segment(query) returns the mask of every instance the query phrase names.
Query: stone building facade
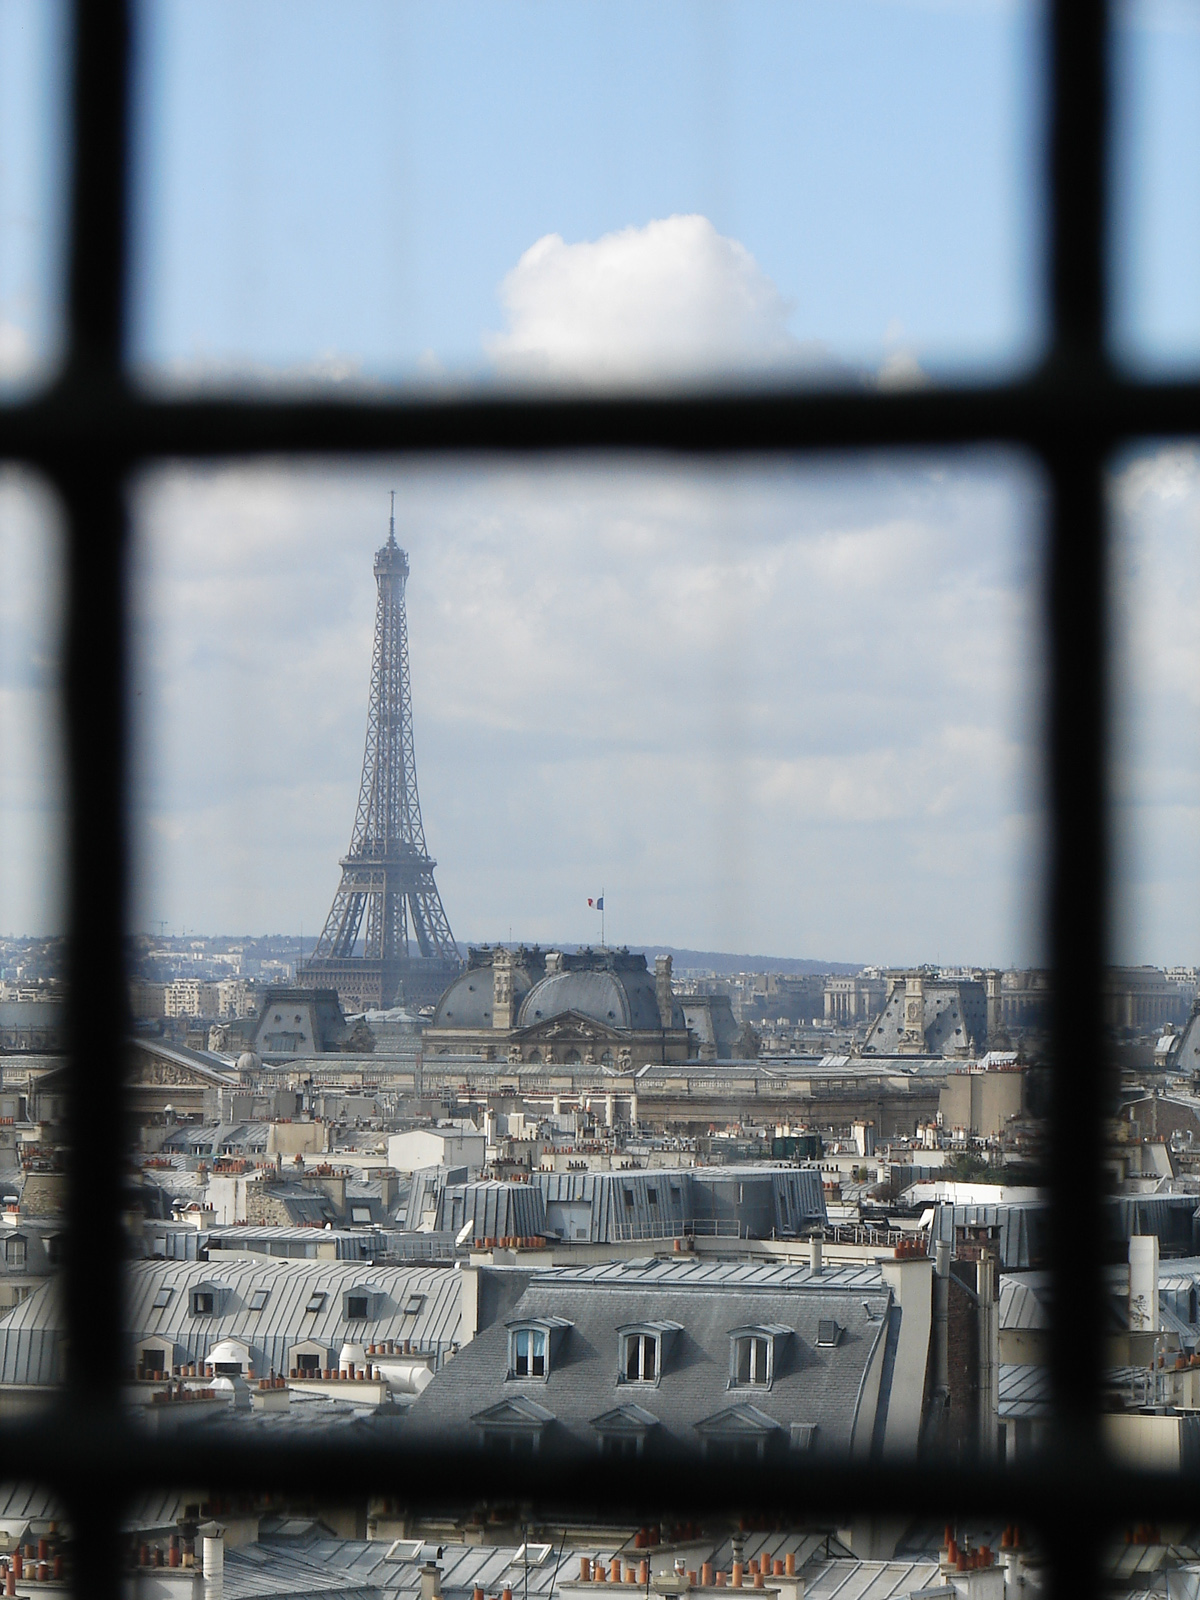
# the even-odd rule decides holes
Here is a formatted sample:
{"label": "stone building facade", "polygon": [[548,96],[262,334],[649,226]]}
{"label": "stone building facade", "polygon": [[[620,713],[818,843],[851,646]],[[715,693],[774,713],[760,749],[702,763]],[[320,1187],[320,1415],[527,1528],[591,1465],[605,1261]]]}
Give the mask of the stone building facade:
{"label": "stone building facade", "polygon": [[686,1060],[693,1052],[684,1012],[671,987],[671,956],[658,956],[652,974],[642,953],[603,949],[568,953],[524,947],[485,947],[471,948],[467,967],[442,994],[424,1039],[424,1056],[473,1055],[525,1065],[582,1064],[629,1070],[651,1063]]}

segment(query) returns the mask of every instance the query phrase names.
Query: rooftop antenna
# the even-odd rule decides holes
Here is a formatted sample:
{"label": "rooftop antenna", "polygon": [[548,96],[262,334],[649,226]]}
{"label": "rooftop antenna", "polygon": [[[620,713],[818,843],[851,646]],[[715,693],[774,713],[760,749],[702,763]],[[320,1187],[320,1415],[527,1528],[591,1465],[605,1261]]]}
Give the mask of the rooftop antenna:
{"label": "rooftop antenna", "polygon": [[389,545],[394,547],[395,543],[394,521],[395,489],[391,490],[391,505],[389,525]]}

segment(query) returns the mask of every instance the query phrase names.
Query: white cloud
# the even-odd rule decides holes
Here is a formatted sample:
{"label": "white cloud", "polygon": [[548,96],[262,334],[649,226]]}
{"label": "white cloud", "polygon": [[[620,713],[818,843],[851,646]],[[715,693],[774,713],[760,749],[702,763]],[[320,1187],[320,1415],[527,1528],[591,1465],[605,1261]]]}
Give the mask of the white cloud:
{"label": "white cloud", "polygon": [[742,244],[720,233],[701,215],[678,215],[608,234],[595,241],[568,244],[557,234],[546,235],[531,246],[504,280],[498,292],[508,320],[504,332],[485,335],[485,346],[500,375],[507,378],[603,383],[686,380],[717,371],[761,371],[796,363],[804,351],[788,330],[789,305]]}

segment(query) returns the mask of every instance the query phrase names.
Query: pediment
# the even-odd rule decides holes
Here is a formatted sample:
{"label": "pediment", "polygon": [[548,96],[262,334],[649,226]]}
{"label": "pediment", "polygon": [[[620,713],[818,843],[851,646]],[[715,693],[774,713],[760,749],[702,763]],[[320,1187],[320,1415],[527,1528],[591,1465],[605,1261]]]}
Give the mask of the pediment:
{"label": "pediment", "polygon": [[748,1402],[730,1407],[695,1424],[696,1431],[708,1438],[759,1436],[779,1431],[782,1425]]}
{"label": "pediment", "polygon": [[554,1420],[554,1414],[534,1400],[522,1395],[506,1399],[471,1416],[471,1423],[485,1429],[541,1429]]}
{"label": "pediment", "polygon": [[534,1022],[514,1031],[512,1037],[523,1042],[566,1041],[582,1043],[599,1041],[616,1042],[627,1036],[623,1030],[608,1027],[592,1018],[575,1011],[569,1011]]}
{"label": "pediment", "polygon": [[629,1403],[608,1411],[597,1417],[590,1419],[589,1426],[600,1433],[608,1435],[642,1435],[658,1425],[658,1418],[637,1403]]}

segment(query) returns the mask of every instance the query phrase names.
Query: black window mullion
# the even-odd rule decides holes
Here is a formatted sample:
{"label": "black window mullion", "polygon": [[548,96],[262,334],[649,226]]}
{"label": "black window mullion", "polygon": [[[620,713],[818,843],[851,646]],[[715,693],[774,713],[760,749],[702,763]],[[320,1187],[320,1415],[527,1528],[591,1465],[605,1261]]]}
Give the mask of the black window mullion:
{"label": "black window mullion", "polygon": [[[126,873],[124,495],[122,459],[85,431],[47,462],[64,507],[67,525],[65,718],[69,816],[68,1013],[68,1233],[64,1277],[66,1355],[58,1452],[63,1459],[64,1481],[54,1485],[64,1495],[77,1544],[76,1583],[81,1591],[109,1598],[117,1595],[120,1502],[108,1461],[123,1428],[119,1385],[124,1365],[121,1200],[127,1132],[123,1116],[123,1058],[128,1024],[123,953]],[[130,21],[126,0],[75,0],[72,10],[72,104],[66,361],[55,404],[98,415],[121,389],[126,258],[127,135]]]}

